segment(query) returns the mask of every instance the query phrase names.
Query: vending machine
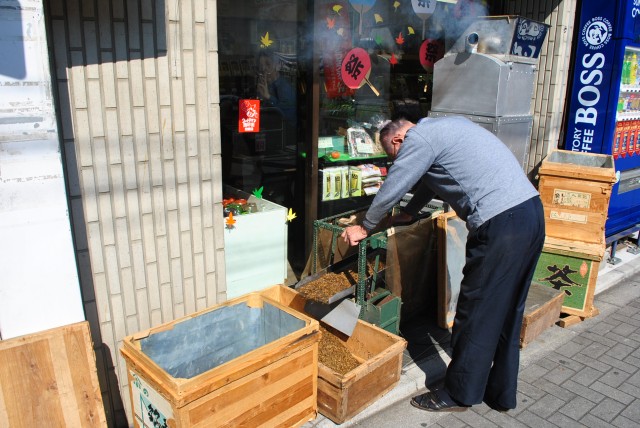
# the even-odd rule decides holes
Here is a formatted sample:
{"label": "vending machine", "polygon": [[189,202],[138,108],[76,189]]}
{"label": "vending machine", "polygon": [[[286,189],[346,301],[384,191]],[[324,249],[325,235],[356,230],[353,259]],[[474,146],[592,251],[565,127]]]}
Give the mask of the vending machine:
{"label": "vending machine", "polygon": [[575,40],[576,49],[564,145],[565,150],[608,154],[614,157],[617,181],[612,190],[605,232],[608,244],[640,230],[640,6],[640,0],[618,0],[607,2],[595,0],[583,0]]}

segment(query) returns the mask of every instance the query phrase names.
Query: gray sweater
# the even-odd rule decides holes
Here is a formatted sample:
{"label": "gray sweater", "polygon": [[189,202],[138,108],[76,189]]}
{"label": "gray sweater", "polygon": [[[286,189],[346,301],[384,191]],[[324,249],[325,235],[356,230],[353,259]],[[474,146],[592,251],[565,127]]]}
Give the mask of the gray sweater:
{"label": "gray sweater", "polygon": [[466,220],[468,229],[474,230],[496,215],[533,197],[538,194],[512,153],[495,135],[464,117],[425,118],[407,132],[405,139],[383,185],[378,192],[366,214],[363,226],[369,230],[373,229],[414,185],[422,179],[420,199],[426,202],[436,195],[450,205],[461,219]]}

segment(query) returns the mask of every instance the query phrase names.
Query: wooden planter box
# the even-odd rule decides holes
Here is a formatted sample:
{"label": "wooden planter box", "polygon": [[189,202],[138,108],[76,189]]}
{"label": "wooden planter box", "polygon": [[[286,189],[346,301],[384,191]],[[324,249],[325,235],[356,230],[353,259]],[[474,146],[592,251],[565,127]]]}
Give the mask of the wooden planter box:
{"label": "wooden planter box", "polygon": [[590,317],[595,314],[593,304],[597,277],[599,269],[599,265],[604,253],[604,244],[597,245],[546,237],[544,246],[533,277],[532,284],[540,284],[560,291],[564,293],[563,303],[561,312],[567,314],[583,317]]}
{"label": "wooden planter box", "polygon": [[288,427],[299,426],[317,417],[317,367],[319,332],[318,322],[260,294],[252,293],[233,300],[125,338],[121,350],[127,365],[135,427],[169,426],[173,427],[252,426]]}
{"label": "wooden planter box", "polygon": [[521,331],[520,340],[520,347],[524,348],[531,342],[537,338],[543,331],[552,326],[559,320],[564,297],[565,293],[537,283],[532,283],[527,297]]}
{"label": "wooden planter box", "polygon": [[[362,364],[344,375],[339,374],[322,364],[318,363],[318,411],[339,425],[352,418],[395,387],[400,379],[403,352],[406,347],[406,340],[367,322],[359,320],[351,337],[344,344]],[[303,311],[305,300],[293,289],[283,286],[276,286],[264,291],[263,294],[296,310]]]}
{"label": "wooden planter box", "polygon": [[538,188],[544,208],[545,216],[546,235],[550,237],[579,241],[587,243],[605,244],[604,232],[610,197],[615,178],[615,171],[612,156],[606,155],[555,150],[543,161],[539,170],[540,179]]}

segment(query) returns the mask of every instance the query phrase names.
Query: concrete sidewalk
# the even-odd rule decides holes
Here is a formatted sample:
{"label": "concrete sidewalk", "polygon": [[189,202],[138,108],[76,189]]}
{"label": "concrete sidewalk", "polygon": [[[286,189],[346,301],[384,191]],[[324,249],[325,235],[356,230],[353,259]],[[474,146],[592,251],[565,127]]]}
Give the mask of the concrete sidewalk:
{"label": "concrete sidewalk", "polygon": [[598,427],[608,426],[625,427],[640,427],[640,331],[640,256],[620,251],[616,255],[624,260],[617,267],[606,264],[599,272],[594,305],[600,310],[600,315],[568,328],[553,326],[522,350],[518,392],[518,408],[506,413],[495,412],[483,403],[461,413],[431,413],[414,408],[409,403],[410,397],[426,390],[424,386],[436,384],[443,379],[445,368],[450,359],[446,349],[439,349],[435,355],[418,362],[410,361],[403,369],[399,384],[394,389],[350,420],[338,426],[320,414],[315,420],[305,424],[304,428],[348,427],[352,426],[375,427],[480,427],[514,427],[577,426]]}

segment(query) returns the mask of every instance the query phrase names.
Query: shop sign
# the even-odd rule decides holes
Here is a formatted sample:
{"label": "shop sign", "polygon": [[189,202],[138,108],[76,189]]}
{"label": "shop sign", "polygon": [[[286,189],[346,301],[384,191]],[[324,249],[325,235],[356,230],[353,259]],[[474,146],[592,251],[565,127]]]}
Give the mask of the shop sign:
{"label": "shop sign", "polygon": [[442,58],[444,54],[444,43],[440,40],[426,39],[422,44],[419,51],[419,57],[420,63],[424,69],[428,71],[433,70],[434,65],[436,61]]}
{"label": "shop sign", "polygon": [[239,99],[239,112],[238,131],[242,133],[251,133],[260,131],[260,100],[252,99]]}
{"label": "shop sign", "polygon": [[615,54],[615,45],[612,41],[614,16],[614,8],[609,4],[596,5],[597,2],[585,3],[582,11],[580,32],[576,50],[576,57],[570,108],[570,112],[564,149],[573,151],[586,152],[604,153],[604,145],[613,136],[605,135],[608,105],[608,90],[610,86],[613,72],[612,67]]}

